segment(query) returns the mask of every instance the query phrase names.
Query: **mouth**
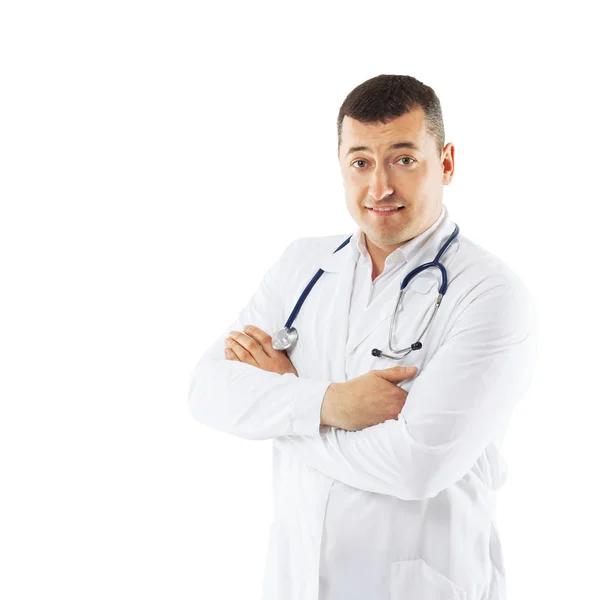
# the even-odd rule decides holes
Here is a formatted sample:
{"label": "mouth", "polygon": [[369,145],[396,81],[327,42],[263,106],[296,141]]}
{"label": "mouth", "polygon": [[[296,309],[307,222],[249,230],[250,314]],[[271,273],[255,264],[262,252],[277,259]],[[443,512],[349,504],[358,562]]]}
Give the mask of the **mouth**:
{"label": "mouth", "polygon": [[404,210],[405,206],[392,206],[388,207],[364,207],[370,212],[379,217],[384,217],[398,213]]}

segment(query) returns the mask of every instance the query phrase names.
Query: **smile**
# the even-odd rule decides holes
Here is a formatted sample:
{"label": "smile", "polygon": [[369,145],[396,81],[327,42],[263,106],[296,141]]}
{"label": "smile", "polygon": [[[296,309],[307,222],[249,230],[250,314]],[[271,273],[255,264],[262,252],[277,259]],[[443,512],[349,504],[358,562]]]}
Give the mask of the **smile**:
{"label": "smile", "polygon": [[404,209],[404,206],[400,207],[394,207],[374,208],[366,207],[369,211],[377,215],[381,216],[385,216],[394,213],[398,212]]}

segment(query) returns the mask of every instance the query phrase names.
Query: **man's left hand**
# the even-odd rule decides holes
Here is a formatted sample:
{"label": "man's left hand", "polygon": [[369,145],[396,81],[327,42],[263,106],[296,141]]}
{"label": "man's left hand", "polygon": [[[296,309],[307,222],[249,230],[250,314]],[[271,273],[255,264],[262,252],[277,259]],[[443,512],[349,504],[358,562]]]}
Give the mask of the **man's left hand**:
{"label": "man's left hand", "polygon": [[292,373],[298,376],[297,371],[284,351],[276,350],[272,347],[272,337],[260,329],[251,325],[244,327],[244,332],[231,331],[225,341],[226,348],[225,353],[226,359],[246,363],[264,370],[281,374]]}

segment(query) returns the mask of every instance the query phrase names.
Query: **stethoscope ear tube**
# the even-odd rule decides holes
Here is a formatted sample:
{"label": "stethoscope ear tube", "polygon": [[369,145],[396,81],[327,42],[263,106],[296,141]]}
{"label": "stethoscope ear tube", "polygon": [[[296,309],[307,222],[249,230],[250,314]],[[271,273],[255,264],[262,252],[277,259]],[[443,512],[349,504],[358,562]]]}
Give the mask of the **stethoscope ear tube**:
{"label": "stethoscope ear tube", "polygon": [[[389,350],[399,356],[394,356],[387,354],[376,348],[372,349],[372,356],[390,358],[394,360],[399,360],[410,354],[410,352],[422,349],[423,345],[420,340],[422,339],[432,322],[437,312],[443,298],[443,294],[439,294],[435,303],[431,316],[419,336],[416,342],[410,345],[410,347],[399,350],[394,349],[392,346],[392,331],[395,320],[398,307],[398,301],[391,321],[389,339]],[[402,294],[398,297],[400,298]]]}
{"label": "stethoscope ear tube", "polygon": [[415,350],[419,350],[423,347],[421,342],[417,342],[412,344],[410,350],[403,355],[397,357],[387,354],[380,350],[375,348],[371,350],[372,356],[377,357],[384,357],[389,358],[395,360],[399,360],[410,353],[410,351]]}
{"label": "stethoscope ear tube", "polygon": [[[384,357],[399,361],[413,351],[420,350],[422,346],[421,340],[431,324],[436,314],[447,289],[448,282],[446,268],[440,263],[440,258],[450,245],[459,236],[459,228],[456,223],[452,234],[437,254],[434,261],[419,266],[406,275],[403,279],[397,302],[391,319],[388,343],[390,351],[396,355],[387,354],[376,348],[372,349],[371,354],[375,357]],[[394,328],[395,320],[398,313],[398,308],[407,286],[414,277],[423,271],[432,267],[438,268],[441,273],[442,280],[439,291],[431,317],[416,341],[410,347],[398,350],[392,347],[392,335]]]}

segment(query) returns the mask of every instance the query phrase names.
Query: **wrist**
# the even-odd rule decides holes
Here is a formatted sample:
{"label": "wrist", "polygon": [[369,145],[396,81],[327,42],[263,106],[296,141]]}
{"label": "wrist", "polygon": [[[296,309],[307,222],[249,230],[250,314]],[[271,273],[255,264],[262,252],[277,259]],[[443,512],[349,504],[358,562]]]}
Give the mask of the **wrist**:
{"label": "wrist", "polygon": [[342,384],[336,383],[331,383],[326,390],[321,407],[320,425],[337,426],[337,412],[338,406],[336,398]]}

